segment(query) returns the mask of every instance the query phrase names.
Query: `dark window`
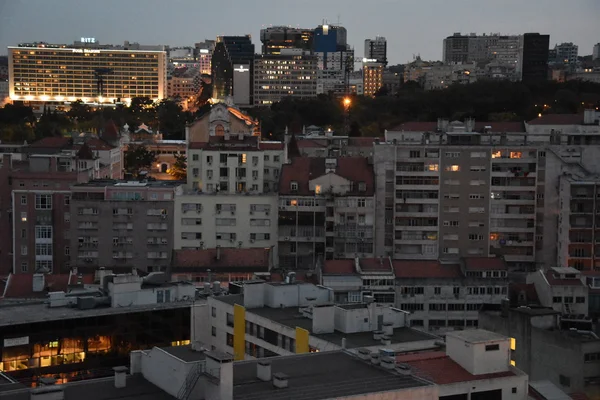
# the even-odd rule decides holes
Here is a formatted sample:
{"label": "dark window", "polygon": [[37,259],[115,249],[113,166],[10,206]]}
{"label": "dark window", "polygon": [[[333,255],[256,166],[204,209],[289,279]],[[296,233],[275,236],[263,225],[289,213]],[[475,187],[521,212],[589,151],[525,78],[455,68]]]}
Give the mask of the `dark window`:
{"label": "dark window", "polygon": [[213,337],[216,337],[216,327],[212,326],[214,327],[211,327],[211,333]]}
{"label": "dark window", "polygon": [[517,393],[517,388],[515,387],[512,388],[512,393],[515,394]]}
{"label": "dark window", "polygon": [[234,319],[232,314],[228,313],[226,315],[226,322],[227,326],[232,327],[234,326]]}
{"label": "dark window", "polygon": [[562,301],[562,297],[558,296],[560,297],[553,297],[553,303],[561,303]]}
{"label": "dark window", "polygon": [[575,298],[576,302],[577,303],[585,303],[585,297],[577,297]]}
{"label": "dark window", "polygon": [[569,387],[570,387],[570,378],[566,376],[562,375],[559,375],[559,382],[562,386]]}
{"label": "dark window", "polygon": [[485,348],[486,351],[498,351],[499,349],[499,344],[494,344],[492,345],[486,345]]}
{"label": "dark window", "polygon": [[211,312],[212,317],[216,317],[216,307],[212,307]]}

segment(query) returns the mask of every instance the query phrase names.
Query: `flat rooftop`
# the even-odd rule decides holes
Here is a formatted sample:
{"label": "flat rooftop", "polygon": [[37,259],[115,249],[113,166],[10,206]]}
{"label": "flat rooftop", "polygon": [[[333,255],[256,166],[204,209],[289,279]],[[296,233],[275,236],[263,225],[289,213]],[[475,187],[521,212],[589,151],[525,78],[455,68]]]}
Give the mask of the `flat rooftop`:
{"label": "flat rooftop", "polygon": [[314,353],[295,356],[277,357],[269,358],[272,374],[282,373],[288,376],[288,387],[283,389],[275,388],[272,382],[264,382],[257,379],[256,374],[258,361],[251,361],[234,363],[233,370],[233,399],[241,400],[313,400],[350,397],[375,392],[395,391],[412,388],[430,386],[430,382],[411,376],[401,375],[392,370],[388,370],[365,361],[341,351],[332,352]]}
{"label": "flat rooftop", "polygon": [[497,333],[481,329],[473,329],[471,330],[454,331],[446,334],[447,338],[448,336],[461,339],[469,343],[481,343],[491,341],[508,340],[508,337]]}
{"label": "flat rooftop", "polygon": [[[176,398],[169,395],[143,378],[141,375],[128,376],[128,374],[125,388],[115,388],[114,383],[114,377],[81,381],[65,384],[60,386],[64,387],[64,400],[138,400],[172,400]],[[29,400],[31,395],[31,388],[2,392],[1,396],[2,400]]]}
{"label": "flat rooftop", "polygon": [[189,344],[185,346],[178,346],[164,347],[160,347],[160,349],[181,360],[185,362],[195,362],[205,360],[206,356],[205,352],[197,351],[193,350]]}
{"label": "flat rooftop", "polygon": [[49,308],[47,304],[42,303],[32,304],[25,304],[21,303],[17,304],[3,305],[0,302],[0,327],[5,326],[69,319],[73,319],[102,316],[133,313],[157,310],[164,310],[186,308],[191,307],[192,301],[182,302],[160,303],[126,307],[106,307],[83,310],[77,308],[63,307]]}
{"label": "flat rooftop", "polygon": [[[300,314],[297,307],[279,308],[262,307],[258,308],[247,309],[246,313],[252,313],[280,324],[294,329],[298,327],[308,330],[312,336],[328,341],[341,347],[343,337],[346,338],[346,348],[355,348],[376,346],[382,343],[378,340],[373,339],[373,332],[345,333],[337,331],[333,333],[325,334],[312,334],[312,320]],[[393,334],[390,338],[392,344],[405,343],[438,339],[438,337],[430,334],[409,328],[395,328]],[[243,295],[228,295],[214,298],[231,305],[238,304],[243,305]]]}

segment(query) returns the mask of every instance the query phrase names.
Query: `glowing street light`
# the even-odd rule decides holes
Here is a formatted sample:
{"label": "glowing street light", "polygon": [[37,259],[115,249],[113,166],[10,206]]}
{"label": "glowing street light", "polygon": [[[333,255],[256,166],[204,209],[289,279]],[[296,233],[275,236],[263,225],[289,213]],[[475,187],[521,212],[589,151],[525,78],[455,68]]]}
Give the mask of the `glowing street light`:
{"label": "glowing street light", "polygon": [[345,97],[343,100],[343,103],[345,107],[349,107],[350,106],[352,101],[351,100],[349,97]]}

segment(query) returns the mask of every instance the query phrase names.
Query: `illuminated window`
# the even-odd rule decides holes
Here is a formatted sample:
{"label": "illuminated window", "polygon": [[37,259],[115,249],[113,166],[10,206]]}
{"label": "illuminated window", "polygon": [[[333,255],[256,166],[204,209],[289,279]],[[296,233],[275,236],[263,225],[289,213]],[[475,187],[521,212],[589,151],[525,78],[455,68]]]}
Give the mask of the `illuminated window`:
{"label": "illuminated window", "polygon": [[450,165],[446,167],[446,171],[452,172],[456,172],[460,171],[460,166],[458,165]]}
{"label": "illuminated window", "polygon": [[511,366],[515,366],[516,368],[516,362],[513,360],[511,360],[510,363]]}
{"label": "illuminated window", "polygon": [[493,152],[492,153],[492,158],[501,158],[502,154],[501,156],[501,151],[495,151]]}
{"label": "illuminated window", "polygon": [[215,127],[215,136],[223,136],[225,132],[223,125],[220,124]]}
{"label": "illuminated window", "polygon": [[247,155],[245,154],[240,155],[242,156],[241,158],[241,162],[245,164],[247,159]]}
{"label": "illuminated window", "polygon": [[297,204],[297,200],[291,200],[290,204],[292,205],[290,206],[297,206],[298,202]]}
{"label": "illuminated window", "polygon": [[510,349],[514,351],[516,350],[516,339],[514,338],[510,338]]}
{"label": "illuminated window", "polygon": [[439,169],[439,165],[437,164],[430,164],[426,166],[427,170],[430,171],[438,171]]}
{"label": "illuminated window", "polygon": [[321,185],[316,185],[315,188],[315,194],[320,194],[321,192]]}
{"label": "illuminated window", "polygon": [[498,240],[499,236],[497,233],[491,233],[490,236],[490,240],[494,241],[497,240]]}
{"label": "illuminated window", "polygon": [[510,156],[511,160],[513,158],[518,159],[522,158],[522,153],[520,152],[510,152]]}

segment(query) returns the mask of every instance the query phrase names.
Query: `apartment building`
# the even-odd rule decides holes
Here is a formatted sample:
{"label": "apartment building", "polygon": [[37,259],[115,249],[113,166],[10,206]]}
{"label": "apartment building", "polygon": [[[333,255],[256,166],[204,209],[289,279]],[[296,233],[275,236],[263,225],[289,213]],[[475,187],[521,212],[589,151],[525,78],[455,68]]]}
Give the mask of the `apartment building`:
{"label": "apartment building", "polygon": [[363,94],[366,96],[374,96],[377,91],[383,87],[383,80],[384,70],[385,64],[380,62],[364,61],[363,64]]}
{"label": "apartment building", "polygon": [[125,270],[137,269],[141,271],[165,271],[171,262],[171,254],[173,247],[173,226],[172,222],[175,192],[180,183],[172,181],[131,181],[95,180],[87,183],[71,186],[70,235],[70,248],[64,251],[70,255],[71,265],[84,269],[96,269],[100,267]]}
{"label": "apartment building", "polygon": [[279,186],[279,264],[281,268],[304,269],[313,269],[319,258],[332,259],[362,257],[369,257],[373,256],[374,238],[374,184],[373,169],[365,157],[316,158],[296,157],[283,166]]}
{"label": "apartment building", "polygon": [[462,259],[455,263],[444,263],[437,261],[405,260],[393,260],[392,264],[396,280],[396,307],[411,313],[411,326],[431,331],[447,331],[478,327],[478,312],[483,304],[495,304],[499,306],[508,293],[508,270],[503,260],[499,258],[488,258],[470,257]]}
{"label": "apartment building", "polygon": [[476,123],[472,120],[451,122],[441,120],[437,123],[409,123],[401,125],[393,132],[386,132],[386,141],[374,145],[374,164],[376,181],[376,236],[384,239],[375,241],[379,247],[375,252],[376,256],[388,254],[400,259],[453,259],[471,256],[503,256],[510,266],[517,268],[535,268],[535,257],[537,171],[539,160],[543,155],[534,144],[523,140],[524,126],[519,123]]}
{"label": "apartment building", "polygon": [[298,98],[306,98],[317,97],[317,57],[299,49],[282,49],[280,55],[264,55],[256,56],[254,63],[254,79],[253,83],[254,105],[263,106],[277,102],[287,97]]}
{"label": "apartment building", "polygon": [[260,141],[257,122],[233,107],[221,103],[213,106],[210,113],[194,123],[188,130],[187,141],[188,168],[187,185],[178,191],[175,200],[175,249],[213,249],[220,247],[277,248],[277,183],[285,156],[284,143]]}

